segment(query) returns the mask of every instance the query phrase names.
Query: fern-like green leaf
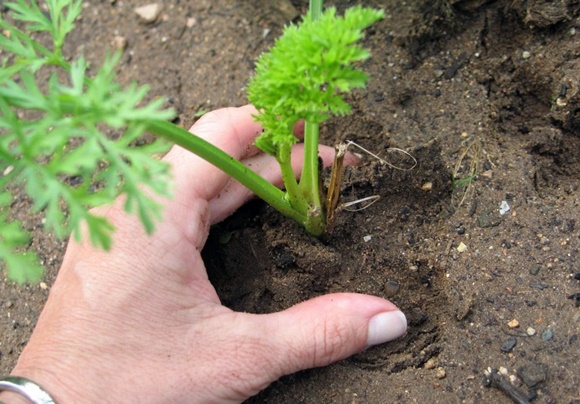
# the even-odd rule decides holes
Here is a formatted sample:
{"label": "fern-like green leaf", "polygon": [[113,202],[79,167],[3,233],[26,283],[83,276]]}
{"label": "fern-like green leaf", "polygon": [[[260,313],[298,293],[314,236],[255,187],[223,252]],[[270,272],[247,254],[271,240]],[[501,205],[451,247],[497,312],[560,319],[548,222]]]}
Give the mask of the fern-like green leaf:
{"label": "fern-like green leaf", "polygon": [[249,100],[260,110],[256,118],[264,127],[264,134],[256,141],[256,145],[264,151],[280,158],[280,147],[286,149],[298,140],[293,135],[293,126],[300,119],[317,124],[325,121],[332,115],[343,115],[350,112],[350,107],[342,98],[341,93],[366,86],[367,76],[352,65],[369,57],[371,53],[355,43],[363,37],[363,30],[384,16],[382,11],[358,6],[347,10],[342,17],[337,16],[334,8],[327,9],[318,20],[313,21],[308,14],[299,26],[291,25],[285,28],[284,32],[270,51],[259,58],[254,76],[247,87]]}

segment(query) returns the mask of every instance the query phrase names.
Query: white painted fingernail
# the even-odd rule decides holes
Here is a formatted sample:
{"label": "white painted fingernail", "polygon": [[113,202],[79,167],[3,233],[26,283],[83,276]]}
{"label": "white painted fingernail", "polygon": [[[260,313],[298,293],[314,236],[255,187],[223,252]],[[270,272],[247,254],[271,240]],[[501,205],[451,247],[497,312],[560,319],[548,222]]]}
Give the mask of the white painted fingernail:
{"label": "white painted fingernail", "polygon": [[397,310],[398,311],[393,311],[380,313],[371,318],[368,327],[367,346],[370,346],[379,344],[396,339],[403,335],[406,331],[407,327],[407,321],[406,317],[402,312]]}

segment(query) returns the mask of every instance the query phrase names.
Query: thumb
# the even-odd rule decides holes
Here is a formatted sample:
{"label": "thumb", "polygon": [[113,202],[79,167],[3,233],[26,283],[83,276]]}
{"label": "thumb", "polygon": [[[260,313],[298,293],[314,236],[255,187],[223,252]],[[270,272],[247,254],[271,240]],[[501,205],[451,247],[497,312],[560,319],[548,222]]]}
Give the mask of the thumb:
{"label": "thumb", "polygon": [[323,366],[357,353],[370,346],[380,344],[398,338],[405,333],[407,326],[406,316],[392,303],[374,296],[344,293],[326,295],[299,304],[282,312],[266,315],[269,339],[278,354],[279,376],[309,368]]}

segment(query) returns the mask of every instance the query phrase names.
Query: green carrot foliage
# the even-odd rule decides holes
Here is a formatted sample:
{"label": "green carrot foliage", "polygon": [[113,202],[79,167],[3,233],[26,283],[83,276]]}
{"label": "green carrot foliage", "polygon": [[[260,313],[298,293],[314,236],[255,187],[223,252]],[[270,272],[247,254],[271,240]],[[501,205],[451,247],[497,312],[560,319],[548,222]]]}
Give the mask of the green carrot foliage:
{"label": "green carrot foliage", "polygon": [[260,110],[256,119],[263,125],[264,133],[256,142],[257,147],[268,153],[277,156],[280,148],[290,146],[298,141],[293,134],[294,125],[300,120],[321,124],[333,115],[344,115],[350,113],[351,108],[343,99],[342,93],[346,93],[356,88],[364,88],[367,82],[367,75],[352,64],[366,59],[370,56],[370,52],[356,43],[363,37],[363,30],[383,17],[383,11],[357,6],[346,11],[343,17],[337,16],[334,8],[328,8],[316,22],[308,14],[301,24],[288,26],[269,52],[261,56],[257,64],[256,73],[247,88],[249,101]]}
{"label": "green carrot foliage", "polygon": [[[110,248],[113,226],[104,219],[90,212],[89,208],[111,202],[119,195],[124,195],[126,209],[137,214],[148,231],[152,231],[154,220],[160,217],[160,207],[142,192],[147,188],[155,193],[168,195],[169,170],[166,164],[150,156],[168,149],[166,144],[156,142],[137,148],[132,146],[151,122],[164,121],[173,116],[174,112],[160,110],[163,99],[142,105],[148,89],[134,85],[123,89],[115,80],[114,70],[118,57],[108,58],[90,79],[83,57],[69,65],[60,50],[81,9],[81,1],[51,0],[47,1],[49,13],[45,15],[35,1],[18,0],[13,3],[5,3],[12,11],[13,23],[0,17],[0,26],[5,34],[0,36],[0,46],[11,55],[4,60],[0,69],[0,202],[0,258],[6,266],[9,278],[19,282],[37,280],[43,271],[32,253],[23,254],[19,249],[30,238],[18,222],[9,218],[8,211],[12,197],[7,188],[9,184],[20,184],[32,201],[33,211],[44,213],[46,230],[61,238],[73,232],[78,236],[84,223],[93,244],[106,249]],[[46,47],[30,37],[30,31],[43,31],[51,34],[52,46]],[[69,72],[66,79],[60,80],[55,68],[63,68]],[[41,74],[49,77],[48,82],[38,79]],[[123,133],[115,139],[111,135],[114,131]]]}

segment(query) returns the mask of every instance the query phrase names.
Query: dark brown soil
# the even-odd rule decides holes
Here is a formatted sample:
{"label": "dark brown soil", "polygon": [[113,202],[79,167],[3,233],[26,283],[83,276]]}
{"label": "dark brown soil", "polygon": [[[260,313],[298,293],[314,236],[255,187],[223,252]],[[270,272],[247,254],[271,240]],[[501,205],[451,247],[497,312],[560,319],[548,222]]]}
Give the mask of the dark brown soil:
{"label": "dark brown soil", "polygon": [[[409,163],[390,147],[407,149],[419,164],[412,170],[396,170],[373,159],[347,171],[342,201],[379,195],[378,201],[362,211],[342,210],[332,236],[317,241],[259,201],[251,202],[231,218],[214,228],[204,254],[213,280],[224,303],[233,309],[262,313],[280,310],[300,301],[329,292],[361,292],[389,298],[404,310],[409,319],[409,334],[394,343],[376,347],[337,364],[284,377],[249,402],[445,402],[511,402],[504,390],[484,383],[486,368],[499,368],[510,386],[537,403],[579,403],[580,361],[580,265],[576,262],[580,241],[579,216],[580,192],[580,1],[533,1],[440,0],[436,1],[375,1],[364,2],[385,9],[387,17],[371,29],[365,41],[374,56],[364,66],[372,77],[368,89],[351,96],[354,114],[328,123],[322,131],[325,144],[350,139],[399,166]],[[258,55],[270,46],[294,13],[278,7],[289,1],[253,2],[231,0],[165,1],[161,18],[150,26],[139,23],[133,10],[144,1],[87,1],[81,22],[67,50],[71,56],[83,55],[98,65],[117,34],[129,40],[119,68],[120,80],[151,84],[152,96],[166,96],[179,113],[180,124],[188,128],[200,111],[246,103],[243,89]],[[0,373],[8,373],[32,330],[57,271],[65,243],[41,232],[41,215],[29,215],[25,198],[15,200],[16,214],[36,236],[31,247],[39,253],[48,269],[43,286],[17,287],[6,282],[0,283]],[[292,1],[298,12],[306,11],[306,1]],[[358,2],[332,1],[340,10]]]}

